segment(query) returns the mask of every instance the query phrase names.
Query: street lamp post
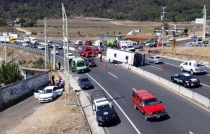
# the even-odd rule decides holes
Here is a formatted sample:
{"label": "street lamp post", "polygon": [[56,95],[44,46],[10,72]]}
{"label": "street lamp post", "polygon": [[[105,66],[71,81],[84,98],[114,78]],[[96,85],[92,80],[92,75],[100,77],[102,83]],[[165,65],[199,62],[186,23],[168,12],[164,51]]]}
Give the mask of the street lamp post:
{"label": "street lamp post", "polygon": [[6,40],[6,36],[5,38],[5,43],[4,41],[5,45],[5,64],[7,60],[7,51]]}

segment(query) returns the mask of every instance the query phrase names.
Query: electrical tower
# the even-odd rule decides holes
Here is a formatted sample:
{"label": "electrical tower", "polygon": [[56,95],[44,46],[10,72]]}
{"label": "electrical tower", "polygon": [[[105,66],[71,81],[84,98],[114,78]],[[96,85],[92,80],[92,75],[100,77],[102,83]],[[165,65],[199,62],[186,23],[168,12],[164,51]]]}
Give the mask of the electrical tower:
{"label": "electrical tower", "polygon": [[69,48],[68,44],[69,40],[68,35],[68,21],[67,16],[65,10],[65,8],[62,2],[62,10],[63,26],[63,40],[64,56],[64,65],[65,75],[66,79],[65,77],[65,83],[67,84],[65,84],[67,92],[69,91],[69,59],[66,58],[66,54],[68,54],[68,50]]}
{"label": "electrical tower", "polygon": [[203,12],[203,30],[202,41],[205,41],[205,37],[206,23],[206,5],[204,5]]}
{"label": "electrical tower", "polygon": [[164,17],[165,13],[168,13],[166,12],[165,12],[165,8],[167,7],[162,7],[163,11],[161,16],[162,26],[162,47],[163,49],[164,37],[164,30],[165,32],[164,27]]}

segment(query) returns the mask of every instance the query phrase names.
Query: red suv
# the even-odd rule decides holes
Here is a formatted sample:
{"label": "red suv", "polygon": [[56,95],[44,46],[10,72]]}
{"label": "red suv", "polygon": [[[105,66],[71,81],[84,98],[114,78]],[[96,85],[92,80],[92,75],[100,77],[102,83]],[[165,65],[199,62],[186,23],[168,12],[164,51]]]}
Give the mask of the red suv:
{"label": "red suv", "polygon": [[166,114],[166,112],[164,107],[161,103],[163,102],[157,100],[157,99],[153,94],[148,91],[143,89],[144,90],[138,90],[134,91],[131,95],[131,100],[134,104],[134,108],[137,109],[138,109],[144,114],[145,118],[146,121],[147,119],[147,121],[151,119],[158,118],[164,118]]}

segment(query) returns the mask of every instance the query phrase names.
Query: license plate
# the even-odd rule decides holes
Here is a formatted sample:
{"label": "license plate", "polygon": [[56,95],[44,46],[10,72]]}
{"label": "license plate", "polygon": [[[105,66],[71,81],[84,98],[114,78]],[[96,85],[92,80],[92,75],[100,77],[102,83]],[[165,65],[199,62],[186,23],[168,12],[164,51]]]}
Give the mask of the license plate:
{"label": "license plate", "polygon": [[158,118],[160,118],[160,115],[155,116]]}

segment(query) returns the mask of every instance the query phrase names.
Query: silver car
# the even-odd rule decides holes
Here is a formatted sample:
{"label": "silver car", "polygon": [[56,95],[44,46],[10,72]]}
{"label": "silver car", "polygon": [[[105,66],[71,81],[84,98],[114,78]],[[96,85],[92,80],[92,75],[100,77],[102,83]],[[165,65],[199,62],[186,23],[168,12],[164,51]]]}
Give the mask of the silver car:
{"label": "silver car", "polygon": [[148,62],[151,62],[155,64],[158,63],[162,63],[163,61],[163,59],[159,56],[152,56],[148,58]]}

